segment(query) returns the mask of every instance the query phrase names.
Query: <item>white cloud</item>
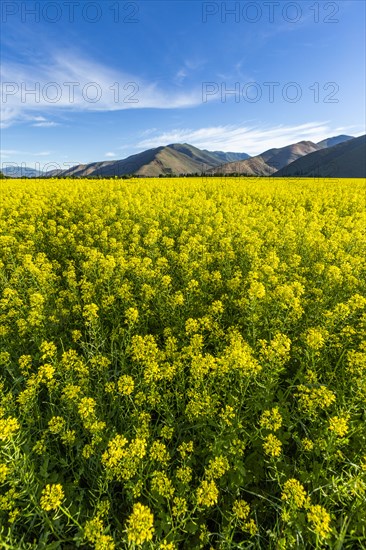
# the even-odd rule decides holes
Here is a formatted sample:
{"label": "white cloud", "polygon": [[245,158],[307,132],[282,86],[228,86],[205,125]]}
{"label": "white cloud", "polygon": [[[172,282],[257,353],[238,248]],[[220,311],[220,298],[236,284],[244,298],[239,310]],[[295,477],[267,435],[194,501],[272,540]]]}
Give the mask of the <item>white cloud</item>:
{"label": "white cloud", "polygon": [[190,76],[204,65],[205,65],[205,61],[203,59],[193,58],[191,59],[186,59],[183,64],[176,73],[174,77],[174,82],[179,85],[183,83],[185,79],[189,78]]}
{"label": "white cloud", "polygon": [[176,73],[175,77],[175,81],[179,83],[182,83],[187,76],[187,74],[188,74],[186,70],[182,68]]}
{"label": "white cloud", "polygon": [[9,157],[7,156],[15,155],[21,153],[21,152],[17,150],[1,149],[0,152],[0,156],[3,157]]}
{"label": "white cloud", "polygon": [[12,150],[2,149],[0,152],[1,157],[6,157],[20,155],[28,155],[37,157],[42,156],[49,156],[53,153],[50,151],[45,151],[33,152],[18,150]]}
{"label": "white cloud", "polygon": [[149,128],[145,130],[142,133],[141,131],[141,136],[145,136],[153,134],[157,132],[158,130],[158,128],[154,127],[153,128]]}
{"label": "white cloud", "polygon": [[107,152],[106,154],[105,152],[105,157],[114,157],[117,155],[113,152]]}
{"label": "white cloud", "polygon": [[52,121],[46,121],[42,122],[38,122],[33,124],[32,126],[37,127],[51,127],[58,126],[59,124],[59,123]]}
{"label": "white cloud", "polygon": [[337,134],[336,129],[332,129],[328,122],[311,122],[293,126],[280,125],[273,127],[234,126],[230,125],[208,127],[197,129],[174,129],[168,132],[158,133],[140,141],[136,146],[140,150],[180,142],[184,142],[207,150],[220,150],[228,152],[245,152],[251,155],[255,155],[273,147],[282,147],[292,143],[304,140],[317,142],[325,138]]}
{"label": "white cloud", "polygon": [[95,62],[71,51],[55,53],[42,64],[35,65],[31,58],[27,64],[3,61],[1,70],[2,90],[1,117],[3,127],[7,127],[16,122],[30,121],[41,127],[53,126],[44,115],[62,110],[85,111],[110,111],[147,108],[169,109],[187,107],[200,104],[202,100],[202,91],[200,86],[185,92],[174,87],[163,89],[155,82],[147,82],[135,75],[124,73]]}

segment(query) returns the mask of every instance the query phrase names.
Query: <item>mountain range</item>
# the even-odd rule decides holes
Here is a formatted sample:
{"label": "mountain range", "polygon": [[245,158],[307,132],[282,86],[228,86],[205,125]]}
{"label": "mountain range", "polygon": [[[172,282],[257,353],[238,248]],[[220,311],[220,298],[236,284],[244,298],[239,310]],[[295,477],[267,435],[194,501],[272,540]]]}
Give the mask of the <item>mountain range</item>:
{"label": "mountain range", "polygon": [[348,177],[353,178],[366,177],[366,134],[357,138],[326,148],[317,151],[300,158],[279,170],[275,175],[280,177],[289,176],[320,177]]}
{"label": "mountain range", "polygon": [[279,148],[272,148],[252,157],[245,153],[202,150],[186,143],[181,144],[177,143],[158,147],[141,152],[120,160],[103,161],[77,165],[65,170],[54,170],[42,174],[32,169],[24,167],[6,167],[1,170],[7,177],[114,177],[139,176],[150,177],[206,174],[210,176],[228,175],[259,176],[294,176],[349,177],[366,177],[366,168],[365,164],[366,150],[365,135],[358,138],[344,135],[327,138],[317,143],[309,141],[302,141]]}
{"label": "mountain range", "polygon": [[201,150],[189,144],[171,144],[166,146],[162,146],[144,151],[121,160],[97,162],[85,165],[78,165],[63,171],[52,172],[46,176],[71,177],[104,177],[132,175],[150,177],[156,177],[163,175],[199,174],[211,168],[227,162],[233,158],[246,159],[249,155],[242,153],[227,153],[219,151],[213,152],[205,150]]}
{"label": "mountain range", "polygon": [[273,148],[249,159],[242,161],[227,163],[209,170],[208,173],[212,175],[231,174],[240,174],[250,176],[256,175],[261,176],[266,176],[275,174],[286,166],[290,165],[298,159],[306,156],[312,153],[347,142],[354,139],[350,136],[341,135],[324,140],[318,143],[314,143],[310,141],[303,141],[280,148]]}
{"label": "mountain range", "polygon": [[7,177],[14,178],[36,178],[41,176],[45,176],[43,172],[35,169],[24,166],[20,166],[13,164],[7,166],[5,162],[4,165],[1,169],[2,174]]}

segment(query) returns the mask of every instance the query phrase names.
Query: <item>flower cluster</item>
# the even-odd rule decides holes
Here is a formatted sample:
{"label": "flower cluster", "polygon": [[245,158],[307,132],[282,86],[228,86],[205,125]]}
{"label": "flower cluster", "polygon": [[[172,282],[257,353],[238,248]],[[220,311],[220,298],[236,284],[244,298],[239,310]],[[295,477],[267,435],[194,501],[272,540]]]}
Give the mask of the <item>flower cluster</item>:
{"label": "flower cluster", "polygon": [[46,511],[57,510],[61,504],[64,498],[64,492],[61,484],[49,484],[43,489],[40,501],[41,508]]}
{"label": "flower cluster", "polygon": [[134,504],[133,510],[127,521],[127,533],[128,541],[139,545],[152,539],[154,531],[154,517],[149,508],[141,503]]}

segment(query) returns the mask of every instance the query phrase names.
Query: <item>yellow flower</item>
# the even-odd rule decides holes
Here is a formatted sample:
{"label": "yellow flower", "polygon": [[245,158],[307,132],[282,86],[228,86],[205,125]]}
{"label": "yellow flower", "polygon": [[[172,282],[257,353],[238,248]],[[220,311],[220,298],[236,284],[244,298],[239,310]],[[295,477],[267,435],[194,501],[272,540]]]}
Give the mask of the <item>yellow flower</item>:
{"label": "yellow flower", "polygon": [[0,419],[0,441],[5,441],[11,439],[14,435],[20,428],[20,427],[19,423],[17,419],[13,417],[7,417],[9,418]]}
{"label": "yellow flower", "polygon": [[282,424],[282,417],[277,406],[269,410],[264,411],[261,417],[260,422],[261,427],[271,431],[275,431],[279,430]]}
{"label": "yellow flower", "polygon": [[249,297],[251,298],[255,298],[260,299],[264,297],[266,293],[264,285],[260,282],[256,281],[253,281],[250,286],[249,291],[248,289]]}
{"label": "yellow flower", "polygon": [[111,502],[107,499],[102,499],[98,504],[96,508],[97,511],[99,516],[102,517],[108,515],[108,513],[110,510],[111,506]]}
{"label": "yellow flower", "polygon": [[82,336],[82,334],[80,330],[73,330],[71,334],[72,334],[72,338],[74,342],[76,342],[80,340]]}
{"label": "yellow flower", "polygon": [[125,315],[125,320],[126,324],[131,325],[131,326],[135,324],[137,322],[139,315],[138,309],[134,308],[130,308],[126,310]]}
{"label": "yellow flower", "polygon": [[24,377],[29,371],[31,369],[32,363],[32,357],[29,355],[22,355],[19,359],[18,361],[21,373],[22,373]]}
{"label": "yellow flower", "polygon": [[71,445],[75,442],[76,438],[76,434],[75,430],[65,430],[65,432],[61,434],[61,441],[66,445]]}
{"label": "yellow flower", "polygon": [[289,358],[291,346],[291,341],[286,335],[281,333],[277,333],[268,344],[266,340],[260,340],[261,345],[262,347],[261,354],[264,360],[268,362],[277,366],[283,366]]}
{"label": "yellow flower", "polygon": [[326,538],[331,532],[330,522],[331,520],[330,516],[326,510],[322,506],[318,505],[311,505],[309,511],[307,515],[309,521],[311,525],[311,529],[318,535],[323,538]]}
{"label": "yellow flower", "polygon": [[161,280],[162,286],[168,287],[171,283],[172,279],[169,275],[164,275]]}
{"label": "yellow flower", "polygon": [[264,441],[263,448],[266,454],[267,454],[273,457],[277,457],[281,455],[282,448],[282,444],[280,440],[274,435],[273,434],[269,434],[265,439]]}
{"label": "yellow flower", "polygon": [[0,464],[0,483],[4,483],[9,472],[10,471],[8,466],[5,464]]}
{"label": "yellow flower", "polygon": [[300,393],[294,395],[299,398],[299,404],[302,409],[307,412],[311,415],[315,415],[318,408],[323,409],[328,408],[336,399],[336,397],[332,390],[329,390],[326,386],[322,385],[314,388],[310,388],[304,385],[300,385],[296,387]]}
{"label": "yellow flower", "polygon": [[114,541],[112,537],[108,535],[102,535],[96,540],[95,545],[95,550],[115,550],[115,545]]}
{"label": "yellow flower", "polygon": [[99,516],[97,516],[92,519],[86,522],[84,530],[84,536],[89,542],[94,543],[95,550],[115,550],[115,545],[114,541],[112,537],[108,535],[103,535],[104,527],[103,523]]}
{"label": "yellow flower", "polygon": [[91,520],[87,521],[84,528],[84,535],[86,539],[90,542],[95,542],[101,535],[103,533],[104,527],[102,520],[98,517],[96,517]]}
{"label": "yellow flower", "polygon": [[172,298],[173,304],[173,305],[180,306],[184,304],[184,295],[182,294],[183,293],[179,291],[175,293]]}
{"label": "yellow flower", "polygon": [[134,543],[140,545],[147,541],[152,540],[154,529],[153,522],[154,524],[154,519],[153,515],[148,507],[140,503],[136,503],[133,507],[133,511],[127,521],[127,535],[129,543]]}
{"label": "yellow flower", "polygon": [[329,421],[329,430],[335,433],[338,437],[342,437],[345,436],[348,431],[348,425],[349,415],[347,415],[343,417],[335,416],[330,418]]}
{"label": "yellow flower", "polygon": [[66,384],[63,390],[62,394],[61,399],[65,399],[71,401],[77,400],[79,397],[80,392],[81,394],[81,387],[76,385],[70,384]]}
{"label": "yellow flower", "polygon": [[6,365],[10,360],[10,354],[7,352],[0,352],[0,365]]}
{"label": "yellow flower", "polygon": [[176,497],[172,500],[174,504],[172,508],[172,513],[174,517],[184,516],[187,512],[187,500],[181,497]]}
{"label": "yellow flower", "polygon": [[94,455],[94,448],[92,444],[87,444],[83,446],[82,454],[83,458],[87,459]]}
{"label": "yellow flower", "polygon": [[206,507],[210,507],[217,503],[219,493],[216,485],[214,481],[207,481],[205,479],[197,490],[197,502],[198,504]]}
{"label": "yellow flower", "polygon": [[118,390],[121,394],[126,396],[131,395],[134,390],[134,381],[131,375],[123,375],[118,379],[117,384]]}
{"label": "yellow flower", "polygon": [[219,456],[209,461],[209,466],[205,469],[205,474],[208,479],[218,479],[222,477],[229,469],[229,463],[226,457],[222,456]]}
{"label": "yellow flower", "polygon": [[49,484],[43,489],[40,501],[41,508],[46,511],[57,510],[60,506],[64,498],[64,494],[63,489],[61,484]]}
{"label": "yellow flower", "polygon": [[99,308],[95,303],[90,303],[92,304],[85,305],[83,311],[83,316],[85,319],[87,324],[91,324],[98,318],[98,314]]}
{"label": "yellow flower", "polygon": [[232,507],[234,517],[238,519],[243,521],[246,520],[250,512],[250,508],[248,503],[244,500],[236,500],[233,505],[233,509]]}
{"label": "yellow flower", "polygon": [[247,522],[246,522],[242,525],[242,529],[247,532],[252,536],[253,536],[258,532],[258,528],[254,520],[252,519],[251,519]]}
{"label": "yellow flower", "polygon": [[193,441],[188,441],[190,442],[184,442],[178,447],[178,451],[183,459],[186,458],[187,455],[193,452]]}
{"label": "yellow flower", "polygon": [[39,367],[37,375],[37,380],[39,383],[43,383],[48,384],[48,383],[53,381],[55,370],[56,369],[52,366],[47,364]]}
{"label": "yellow flower", "polygon": [[167,426],[163,426],[160,432],[160,436],[164,439],[169,441],[172,437],[174,432],[174,428]]}
{"label": "yellow flower", "polygon": [[134,498],[137,498],[141,496],[144,485],[142,481],[140,480],[136,482],[132,488],[132,493]]}
{"label": "yellow flower", "polygon": [[185,325],[185,329],[187,334],[191,334],[195,333],[199,331],[199,323],[196,319],[190,318],[186,321]]}
{"label": "yellow flower", "polygon": [[314,444],[311,440],[307,438],[303,438],[301,442],[303,447],[305,451],[309,451],[313,450],[314,446]]}
{"label": "yellow flower", "polygon": [[249,344],[243,340],[242,335],[237,331],[233,331],[232,335],[230,339],[230,344],[225,349],[223,355],[218,361],[220,369],[223,373],[231,371],[237,372],[246,377],[254,376],[258,374],[262,369],[257,360],[253,356],[253,351]]}
{"label": "yellow flower", "polygon": [[298,509],[299,508],[303,507],[306,501],[306,496],[307,498],[306,492],[302,484],[298,481],[292,478],[285,482],[281,496],[281,499],[295,505]]}
{"label": "yellow flower", "polygon": [[235,417],[235,412],[233,407],[229,405],[226,405],[224,409],[220,412],[220,416],[225,424],[228,426],[232,426],[232,421]]}
{"label": "yellow flower", "polygon": [[246,444],[245,442],[239,439],[233,439],[230,446],[229,451],[230,454],[236,456],[242,456],[245,450]]}
{"label": "yellow flower", "polygon": [[119,480],[127,480],[132,478],[136,473],[141,461],[146,453],[146,439],[137,437],[128,444],[128,440],[124,437],[120,435],[116,435],[113,439],[109,441],[107,450],[102,454],[102,464],[106,469],[109,478],[115,478]]}
{"label": "yellow flower", "polygon": [[111,394],[112,394],[114,400],[115,395],[114,397],[113,395],[116,390],[116,384],[113,382],[107,382],[104,388],[106,393]]}
{"label": "yellow flower", "polygon": [[224,309],[224,307],[221,301],[219,300],[215,300],[211,305],[210,309],[212,314],[215,315],[223,313]]}
{"label": "yellow flower", "polygon": [[95,413],[96,403],[94,399],[85,397],[81,399],[78,409],[79,415],[80,413],[81,418],[86,419],[90,419],[90,417],[93,417]]}
{"label": "yellow flower", "polygon": [[56,354],[57,350],[56,345],[52,342],[43,341],[40,347],[40,351],[42,352],[41,358],[44,360],[50,358],[52,359]]}
{"label": "yellow flower", "polygon": [[305,342],[306,340],[307,345],[313,350],[317,351],[321,349],[324,345],[325,341],[324,340],[324,336],[322,331],[316,328],[310,328],[307,332]]}
{"label": "yellow flower", "polygon": [[250,512],[250,508],[248,503],[244,500],[235,500],[232,509],[234,517],[239,521],[240,526],[243,531],[248,533],[252,536],[256,534],[258,529],[256,524],[254,520],[248,518]]}
{"label": "yellow flower", "polygon": [[175,544],[171,542],[170,543],[165,540],[159,545],[159,550],[176,550],[176,548],[177,548]]}
{"label": "yellow flower", "polygon": [[45,439],[43,438],[39,440],[38,440],[32,449],[36,454],[41,455],[45,454],[46,452],[46,448]]}
{"label": "yellow flower", "polygon": [[306,381],[310,384],[316,384],[318,381],[317,373],[310,369],[307,369],[306,372]]}
{"label": "yellow flower", "polygon": [[15,508],[9,512],[9,515],[8,520],[10,524],[14,523],[19,516],[21,515],[21,511],[19,508]]}
{"label": "yellow flower", "polygon": [[58,434],[62,432],[63,431],[66,424],[66,422],[64,418],[59,416],[53,416],[48,423],[49,429],[50,432],[54,434]]}
{"label": "yellow flower", "polygon": [[165,444],[159,441],[154,441],[151,446],[150,451],[150,456],[152,460],[159,462],[164,465],[167,465],[169,461],[170,457]]}
{"label": "yellow flower", "polygon": [[152,472],[152,478],[151,485],[152,491],[154,491],[163,497],[168,499],[172,497],[175,491],[171,481],[164,472],[157,471]]}
{"label": "yellow flower", "polygon": [[184,484],[189,484],[192,478],[192,468],[188,466],[183,467],[179,468],[176,471],[176,477]]}

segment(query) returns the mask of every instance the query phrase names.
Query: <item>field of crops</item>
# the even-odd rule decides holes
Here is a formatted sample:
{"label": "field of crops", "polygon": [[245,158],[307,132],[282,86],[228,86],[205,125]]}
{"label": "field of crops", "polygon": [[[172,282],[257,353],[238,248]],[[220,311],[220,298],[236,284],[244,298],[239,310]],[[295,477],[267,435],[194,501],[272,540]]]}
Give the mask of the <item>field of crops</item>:
{"label": "field of crops", "polygon": [[8,550],[89,548],[98,550],[127,549],[195,550],[329,548],[366,549],[366,251],[365,180],[199,179],[184,179],[8,181],[2,182],[0,256],[1,297],[0,343],[0,547]]}

